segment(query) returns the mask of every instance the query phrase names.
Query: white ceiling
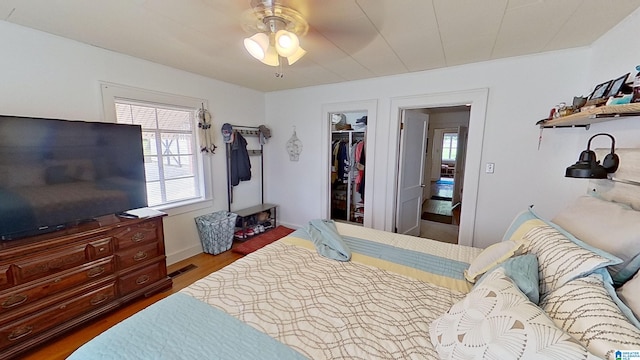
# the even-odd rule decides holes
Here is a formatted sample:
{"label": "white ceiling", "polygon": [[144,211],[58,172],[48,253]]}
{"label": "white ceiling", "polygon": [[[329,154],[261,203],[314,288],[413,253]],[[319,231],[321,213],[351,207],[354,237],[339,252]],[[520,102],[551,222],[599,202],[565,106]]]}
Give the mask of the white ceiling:
{"label": "white ceiling", "polygon": [[1,0],[0,5],[0,19],[114,51],[261,91],[270,91],[414,72],[501,58],[589,45],[640,6],[639,0],[476,0],[281,0],[303,14],[309,22],[310,31],[300,42],[309,53],[292,66],[284,66],[284,78],[275,78],[276,68],[267,66],[252,58],[243,48],[243,38],[249,36],[241,28],[243,13],[250,9],[249,0]]}

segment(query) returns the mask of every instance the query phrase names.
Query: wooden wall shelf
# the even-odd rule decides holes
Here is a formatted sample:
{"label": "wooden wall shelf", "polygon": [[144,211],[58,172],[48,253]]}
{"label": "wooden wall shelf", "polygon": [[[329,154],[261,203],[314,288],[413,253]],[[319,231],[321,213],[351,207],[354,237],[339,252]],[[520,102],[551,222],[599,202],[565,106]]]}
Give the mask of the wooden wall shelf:
{"label": "wooden wall shelf", "polygon": [[546,128],[571,127],[584,127],[588,129],[591,124],[596,123],[620,119],[620,118],[634,116],[640,116],[640,103],[634,103],[632,104],[625,104],[619,105],[603,106],[584,111],[574,114],[537,123],[539,126]]}

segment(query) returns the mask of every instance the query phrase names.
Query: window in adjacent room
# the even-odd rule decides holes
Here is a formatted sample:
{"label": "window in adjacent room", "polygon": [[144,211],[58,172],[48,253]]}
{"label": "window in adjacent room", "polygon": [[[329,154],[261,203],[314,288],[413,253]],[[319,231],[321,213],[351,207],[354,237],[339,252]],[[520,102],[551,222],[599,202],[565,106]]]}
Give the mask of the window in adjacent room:
{"label": "window in adjacent room", "polygon": [[[200,107],[196,100],[177,96],[173,99],[171,95],[140,91],[136,93],[135,89],[121,89],[113,85],[103,85],[103,95],[105,99],[105,118],[113,117],[116,123],[140,125],[142,132],[148,204],[152,207],[166,208],[205,199],[204,192],[203,169],[197,143],[197,125],[196,114]],[[111,113],[111,105],[115,109]],[[104,96],[106,92],[110,96]]]}
{"label": "window in adjacent room", "polygon": [[442,156],[442,161],[455,161],[456,159],[457,147],[457,143],[458,133],[444,133],[443,139]]}

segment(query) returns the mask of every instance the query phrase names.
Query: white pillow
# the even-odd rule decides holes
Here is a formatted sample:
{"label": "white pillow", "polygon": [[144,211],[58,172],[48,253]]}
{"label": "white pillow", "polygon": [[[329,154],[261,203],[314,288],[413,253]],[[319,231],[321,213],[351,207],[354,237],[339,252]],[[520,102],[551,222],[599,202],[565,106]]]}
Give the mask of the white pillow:
{"label": "white pillow", "polygon": [[615,360],[615,351],[640,350],[640,329],[633,325],[616,304],[609,294],[600,274],[593,274],[588,276],[570,281],[546,296],[540,303],[540,307],[552,318],[556,325],[562,328],[582,344],[592,353],[604,359]]}
{"label": "white pillow", "polygon": [[640,319],[640,272],[638,272],[632,279],[628,281],[620,288],[616,291],[619,297],[632,311],[637,319]]}
{"label": "white pillow", "polygon": [[469,282],[473,283],[486,272],[501,263],[515,255],[519,255],[524,246],[524,242],[520,240],[507,240],[490,246],[483,250],[471,263],[468,269],[464,271],[464,276]]}
{"label": "white pillow", "polygon": [[522,238],[529,240],[526,251],[537,256],[539,269],[540,291],[540,299],[544,298],[545,294],[558,288],[567,282],[581,276],[589,274],[600,268],[619,263],[621,260],[611,255],[601,252],[599,254],[584,247],[568,238],[555,228],[547,225],[540,225],[528,231]]}
{"label": "white pillow", "polygon": [[553,323],[539,307],[529,301],[526,297],[505,274],[503,268],[498,268],[487,275],[482,283],[478,284],[465,298],[452,306],[449,311],[432,322],[429,329],[431,341],[441,359],[534,359],[538,360],[555,359],[597,359],[582,345]]}
{"label": "white pillow", "polygon": [[620,264],[610,266],[609,269],[616,284],[622,284],[636,273],[640,267],[640,257],[633,261],[635,256],[640,254],[640,211],[636,211],[622,204],[606,201],[596,197],[586,195],[580,197],[570,205],[564,209],[553,218],[552,222],[558,225],[572,234],[579,239],[593,246],[618,257],[624,261]]}

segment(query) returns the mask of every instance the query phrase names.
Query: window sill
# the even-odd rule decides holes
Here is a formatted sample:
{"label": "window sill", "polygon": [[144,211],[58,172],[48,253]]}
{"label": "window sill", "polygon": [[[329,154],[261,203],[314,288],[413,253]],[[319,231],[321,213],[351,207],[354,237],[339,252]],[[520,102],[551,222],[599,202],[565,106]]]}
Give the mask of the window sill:
{"label": "window sill", "polygon": [[169,216],[177,215],[209,208],[213,206],[213,199],[197,199],[195,200],[185,201],[150,207],[156,210],[161,211],[165,213]]}

